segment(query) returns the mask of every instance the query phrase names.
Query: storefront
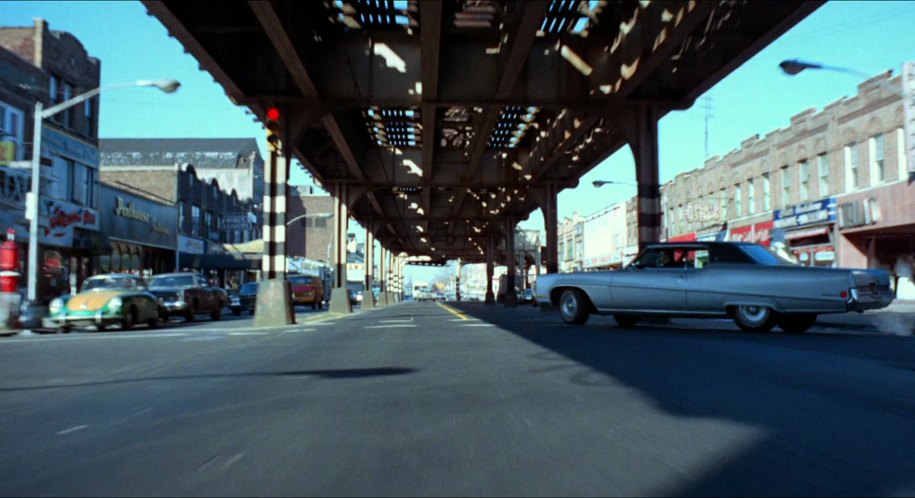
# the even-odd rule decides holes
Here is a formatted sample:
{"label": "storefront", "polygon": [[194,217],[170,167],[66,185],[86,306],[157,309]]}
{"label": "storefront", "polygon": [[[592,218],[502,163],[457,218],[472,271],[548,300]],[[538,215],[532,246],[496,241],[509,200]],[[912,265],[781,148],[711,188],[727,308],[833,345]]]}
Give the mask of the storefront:
{"label": "storefront", "polygon": [[830,197],[825,199],[797,205],[775,211],[771,241],[773,246],[784,245],[787,253],[794,257],[799,264],[806,266],[837,267],[835,234],[836,210],[836,198]]}
{"label": "storefront", "polygon": [[883,268],[893,272],[899,260],[906,256],[915,254],[915,185],[903,181],[884,187],[851,194],[840,197],[838,201],[838,238],[840,261],[840,266],[863,268]]}
{"label": "storefront", "polygon": [[748,242],[755,243],[766,246],[770,246],[772,239],[772,233],[774,226],[774,222],[771,218],[771,213],[766,218],[759,222],[759,219],[754,220],[742,221],[746,224],[737,225],[730,227],[728,231],[727,240],[738,242]]}
{"label": "storefront", "polygon": [[128,273],[145,276],[173,271],[175,267],[175,258],[177,211],[175,207],[146,199],[107,185],[101,185],[102,231],[108,234],[111,240],[111,250],[96,257],[95,269],[99,273]]}

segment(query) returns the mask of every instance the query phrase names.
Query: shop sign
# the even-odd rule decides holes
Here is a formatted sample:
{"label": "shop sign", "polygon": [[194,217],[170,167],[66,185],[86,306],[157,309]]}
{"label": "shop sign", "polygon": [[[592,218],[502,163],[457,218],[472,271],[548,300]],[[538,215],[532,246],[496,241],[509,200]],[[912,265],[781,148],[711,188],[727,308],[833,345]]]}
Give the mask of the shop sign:
{"label": "shop sign", "polygon": [[836,218],[836,199],[833,197],[817,201],[793,206],[775,211],[774,220],[774,228],[781,229],[788,229],[812,225],[835,222]]}
{"label": "shop sign", "polygon": [[42,199],[41,203],[40,220],[41,229],[39,233],[41,243],[67,247],[71,247],[73,243],[74,228],[78,228],[95,231],[99,231],[99,220],[98,213],[94,210],[67,202],[54,199]]}
{"label": "shop sign", "polygon": [[221,228],[228,231],[237,230],[250,230],[252,226],[247,213],[242,214],[227,214],[223,220],[223,225]]}
{"label": "shop sign", "polygon": [[716,201],[705,201],[699,202],[689,201],[686,206],[685,213],[686,221],[694,223],[713,223],[722,220],[723,215],[720,202]]}
{"label": "shop sign", "polygon": [[115,197],[116,203],[114,210],[115,214],[119,216],[139,221],[145,223],[149,223],[151,216],[149,213],[137,210],[133,202],[124,202],[123,197]]}
{"label": "shop sign", "polygon": [[672,237],[668,239],[668,242],[687,242],[696,241],[697,237],[695,232],[691,232],[689,233],[683,234]]}
{"label": "shop sign", "polygon": [[838,206],[838,222],[840,228],[849,228],[873,224],[878,222],[880,218],[880,213],[879,204],[875,198],[861,199],[851,202],[842,204]]}
{"label": "shop sign", "polygon": [[178,249],[181,253],[194,254],[205,254],[205,241],[203,240],[179,235],[178,240]]}
{"label": "shop sign", "polygon": [[47,156],[53,155],[64,156],[71,158],[80,162],[97,168],[99,164],[99,154],[98,149],[61,133],[49,127],[43,127],[42,134],[42,155]]}
{"label": "shop sign", "polygon": [[730,229],[730,233],[728,239],[732,241],[757,243],[766,246],[770,245],[772,238],[772,233],[774,222],[770,220],[754,224],[755,225],[748,225]]}

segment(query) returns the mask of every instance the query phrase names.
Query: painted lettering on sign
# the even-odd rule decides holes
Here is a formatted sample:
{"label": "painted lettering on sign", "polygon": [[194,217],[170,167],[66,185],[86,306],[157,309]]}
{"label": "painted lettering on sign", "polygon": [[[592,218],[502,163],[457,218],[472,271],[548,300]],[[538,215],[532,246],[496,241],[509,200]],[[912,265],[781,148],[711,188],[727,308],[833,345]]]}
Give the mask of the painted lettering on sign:
{"label": "painted lettering on sign", "polygon": [[124,202],[123,198],[119,197],[116,197],[116,204],[114,211],[116,215],[136,220],[145,223],[150,223],[151,214],[136,209],[133,202]]}

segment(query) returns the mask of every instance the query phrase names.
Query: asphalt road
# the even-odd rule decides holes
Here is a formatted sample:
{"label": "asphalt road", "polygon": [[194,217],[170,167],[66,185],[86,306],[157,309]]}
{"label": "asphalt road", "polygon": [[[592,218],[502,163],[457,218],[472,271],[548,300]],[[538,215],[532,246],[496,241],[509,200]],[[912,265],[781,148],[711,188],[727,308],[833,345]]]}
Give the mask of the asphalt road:
{"label": "asphalt road", "polygon": [[0,495],[134,496],[423,495],[515,496],[620,495],[915,496],[915,344],[911,337],[819,328],[806,335],[742,333],[726,321],[656,323],[620,330],[606,317],[596,317],[580,328],[561,324],[557,314],[526,307],[408,302],[342,317],[319,311],[300,314],[298,326],[253,330],[250,318],[188,324],[160,330],[0,338]]}

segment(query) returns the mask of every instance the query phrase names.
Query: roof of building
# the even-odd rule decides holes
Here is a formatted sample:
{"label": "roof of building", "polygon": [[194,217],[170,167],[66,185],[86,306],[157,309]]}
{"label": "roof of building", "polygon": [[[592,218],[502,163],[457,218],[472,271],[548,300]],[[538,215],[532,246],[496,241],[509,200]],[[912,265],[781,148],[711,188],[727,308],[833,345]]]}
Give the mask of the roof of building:
{"label": "roof of building", "polygon": [[99,148],[102,166],[138,166],[161,165],[180,163],[190,163],[196,168],[232,168],[247,167],[247,158],[254,152],[257,159],[262,161],[257,141],[253,138],[110,138],[99,140]]}

